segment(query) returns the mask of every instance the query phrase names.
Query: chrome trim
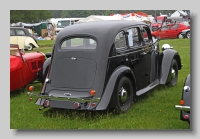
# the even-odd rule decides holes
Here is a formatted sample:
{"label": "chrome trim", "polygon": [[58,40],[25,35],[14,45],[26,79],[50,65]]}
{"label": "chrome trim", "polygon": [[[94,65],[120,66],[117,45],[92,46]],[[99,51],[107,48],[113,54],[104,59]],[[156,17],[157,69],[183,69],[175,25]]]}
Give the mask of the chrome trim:
{"label": "chrome trim", "polygon": [[59,100],[68,101],[83,102],[100,102],[101,98],[89,97],[85,97],[79,98],[75,97],[77,98],[69,97],[60,97],[51,95],[47,95],[35,94],[31,94],[31,96],[38,98],[42,98],[50,100]]}
{"label": "chrome trim", "polygon": [[190,111],[190,106],[187,106],[175,105],[175,108],[179,110],[186,111]]}

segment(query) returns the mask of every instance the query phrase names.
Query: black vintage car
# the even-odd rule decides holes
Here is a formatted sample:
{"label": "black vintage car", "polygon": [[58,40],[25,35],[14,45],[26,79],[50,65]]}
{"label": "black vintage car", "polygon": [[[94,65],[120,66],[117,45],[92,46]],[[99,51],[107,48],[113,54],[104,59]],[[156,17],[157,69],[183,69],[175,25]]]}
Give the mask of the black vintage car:
{"label": "black vintage car", "polygon": [[178,110],[180,110],[180,120],[184,121],[188,121],[189,125],[190,123],[191,116],[190,113],[190,104],[191,106],[190,101],[191,97],[190,84],[190,75],[189,73],[185,80],[182,91],[182,95],[180,101],[180,105],[175,105],[175,108]]}
{"label": "black vintage car", "polygon": [[166,44],[163,47],[163,51],[160,52],[159,48],[158,41],[153,41],[150,30],[147,24],[137,21],[98,21],[69,26],[60,31],[56,38],[51,58],[47,59],[44,64],[42,73],[44,82],[43,87],[40,94],[33,94],[38,98],[35,104],[43,106],[41,108],[47,107],[68,109],[85,110],[103,110],[111,108],[117,108],[119,111],[124,112],[130,108],[134,97],[142,95],[160,84],[165,84],[176,85],[178,78],[178,72],[181,68],[181,60],[177,51],[173,50],[171,46]]}

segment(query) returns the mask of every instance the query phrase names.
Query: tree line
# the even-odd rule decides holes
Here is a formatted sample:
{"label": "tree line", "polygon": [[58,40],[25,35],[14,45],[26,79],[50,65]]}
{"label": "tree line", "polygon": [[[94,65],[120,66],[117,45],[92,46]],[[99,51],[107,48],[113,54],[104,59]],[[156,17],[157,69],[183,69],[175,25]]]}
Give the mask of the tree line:
{"label": "tree line", "polygon": [[175,12],[175,10],[10,10],[10,23],[24,22],[25,23],[36,23],[44,21],[50,18],[83,18],[87,17],[91,15],[102,15],[107,16],[111,14],[118,14],[127,13],[140,12],[144,12],[149,15],[156,16],[160,15],[160,13],[163,14],[167,14],[168,16],[169,12],[171,14]]}

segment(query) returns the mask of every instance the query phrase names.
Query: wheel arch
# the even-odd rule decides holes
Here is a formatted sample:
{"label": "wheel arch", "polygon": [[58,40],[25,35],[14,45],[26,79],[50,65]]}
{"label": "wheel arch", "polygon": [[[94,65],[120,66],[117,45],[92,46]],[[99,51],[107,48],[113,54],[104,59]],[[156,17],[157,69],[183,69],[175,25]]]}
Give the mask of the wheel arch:
{"label": "wheel arch", "polygon": [[[129,67],[125,66],[121,66],[119,67],[112,73],[111,77],[110,77],[105,89],[101,98],[101,100],[97,107],[96,106],[96,110],[104,110],[113,105],[113,104],[110,103],[112,98],[112,95],[114,91],[115,86],[116,88],[116,84],[121,78],[121,77],[125,76],[129,78],[131,81],[133,86],[134,85],[135,87],[136,80],[135,81],[135,76],[133,72]],[[134,86],[133,89],[135,93],[136,90]]]}
{"label": "wheel arch", "polygon": [[167,49],[166,51],[165,49],[161,55],[163,55],[161,61],[162,61],[161,66],[160,80],[160,84],[166,84],[168,75],[170,70],[172,60],[175,59],[177,62],[178,66],[178,70],[180,70],[182,67],[181,60],[180,56],[178,52],[172,49]]}
{"label": "wheel arch", "polygon": [[38,77],[41,82],[44,83],[44,81],[48,72],[51,61],[51,57],[47,59],[46,59],[43,65],[41,70],[38,74]]}

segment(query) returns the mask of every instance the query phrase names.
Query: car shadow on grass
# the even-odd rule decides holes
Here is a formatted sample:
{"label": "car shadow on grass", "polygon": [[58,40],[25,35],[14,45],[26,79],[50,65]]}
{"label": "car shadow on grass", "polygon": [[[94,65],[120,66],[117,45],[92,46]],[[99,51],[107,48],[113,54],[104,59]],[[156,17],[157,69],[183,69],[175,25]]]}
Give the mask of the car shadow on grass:
{"label": "car shadow on grass", "polygon": [[114,109],[105,110],[101,111],[96,111],[80,110],[74,110],[55,108],[50,108],[44,112],[43,115],[45,117],[49,118],[53,118],[57,117],[70,119],[73,120],[79,118],[77,119],[87,120],[94,119],[92,120],[96,119],[99,119],[105,117],[112,117],[117,115],[121,113],[118,112]]}

